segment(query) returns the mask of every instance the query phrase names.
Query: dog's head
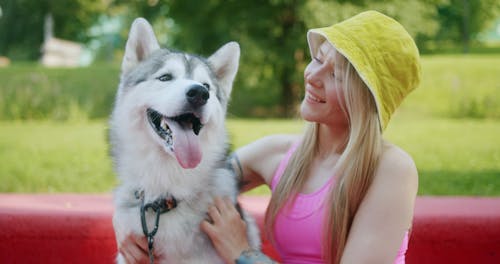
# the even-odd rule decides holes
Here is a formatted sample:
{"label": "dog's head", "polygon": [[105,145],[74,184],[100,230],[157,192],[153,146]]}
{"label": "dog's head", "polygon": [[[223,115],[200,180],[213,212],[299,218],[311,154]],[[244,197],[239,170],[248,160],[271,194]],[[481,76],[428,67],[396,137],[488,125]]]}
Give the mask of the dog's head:
{"label": "dog's head", "polygon": [[122,64],[121,80],[114,112],[114,118],[128,123],[128,129],[147,133],[147,137],[166,152],[174,156],[183,168],[194,168],[199,164],[202,158],[202,150],[201,137],[209,138],[210,128],[223,126],[227,105],[238,66],[240,51],[239,45],[235,42],[227,43],[208,58],[204,58],[194,55],[165,49],[161,49],[150,24],[145,19],[139,18],[132,23]]}

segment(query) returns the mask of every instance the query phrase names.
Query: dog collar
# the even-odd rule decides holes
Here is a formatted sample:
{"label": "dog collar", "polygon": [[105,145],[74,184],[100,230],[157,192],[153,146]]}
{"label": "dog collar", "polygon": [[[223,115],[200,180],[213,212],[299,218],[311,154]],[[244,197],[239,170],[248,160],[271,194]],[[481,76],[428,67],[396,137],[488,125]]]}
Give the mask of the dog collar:
{"label": "dog collar", "polygon": [[178,203],[177,199],[171,195],[167,194],[168,195],[161,196],[151,202],[147,203],[146,204],[144,199],[145,195],[144,190],[136,190],[134,193],[135,198],[139,200],[140,202],[141,210],[141,212],[143,208],[145,212],[151,209],[154,213],[158,212],[161,214],[168,212],[176,208]]}
{"label": "dog collar", "polygon": [[[151,264],[154,264],[153,245],[154,241],[154,237],[158,230],[159,224],[160,215],[176,208],[177,206],[177,200],[173,196],[169,195],[161,196],[152,202],[146,204],[144,197],[145,197],[144,190],[136,190],[134,193],[136,199],[140,200],[140,211],[141,223],[143,232],[146,237],[148,241],[148,251]],[[151,210],[152,210],[155,216],[154,221],[154,225],[152,229],[149,229],[147,224],[146,217],[146,213]]]}

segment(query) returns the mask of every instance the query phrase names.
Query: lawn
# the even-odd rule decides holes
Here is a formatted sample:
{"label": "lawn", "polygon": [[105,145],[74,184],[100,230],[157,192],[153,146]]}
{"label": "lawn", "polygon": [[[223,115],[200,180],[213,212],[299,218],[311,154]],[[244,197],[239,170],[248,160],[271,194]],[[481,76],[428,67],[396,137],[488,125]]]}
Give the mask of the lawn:
{"label": "lawn", "polygon": [[[108,153],[106,120],[78,122],[28,121],[0,121],[0,192],[64,192],[93,193],[111,192],[116,183]],[[457,119],[416,116],[412,113],[398,112],[386,132],[386,138],[402,147],[414,157],[420,176],[419,195],[459,195],[492,196],[500,195],[500,128],[500,120]],[[228,119],[228,126],[233,147],[237,148],[258,138],[272,133],[300,133],[303,126],[301,122],[289,120]],[[267,193],[265,187],[252,192],[258,194]]]}
{"label": "lawn", "polygon": [[[106,120],[113,103],[119,72],[118,65],[103,65],[74,69],[60,69],[44,68],[34,64],[22,64],[4,68],[0,73],[0,192],[110,192],[116,183],[108,153]],[[420,87],[409,95],[394,117],[385,134],[386,138],[402,147],[413,156],[419,170],[420,180],[419,195],[462,195],[495,196],[500,194],[500,54],[483,55],[450,55],[422,56],[423,75]],[[228,122],[233,149],[263,136],[276,133],[300,133],[303,126],[301,122],[289,120],[264,119],[242,119],[230,114]],[[231,114],[234,106],[244,105],[241,101],[232,100],[229,110]],[[260,188],[255,193],[267,193],[266,188]]]}

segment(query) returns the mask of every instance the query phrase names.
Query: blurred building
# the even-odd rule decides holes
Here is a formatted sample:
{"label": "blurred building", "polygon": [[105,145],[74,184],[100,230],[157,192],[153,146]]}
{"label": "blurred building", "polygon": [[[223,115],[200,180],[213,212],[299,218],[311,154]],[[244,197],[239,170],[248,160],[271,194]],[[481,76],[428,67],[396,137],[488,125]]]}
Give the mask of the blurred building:
{"label": "blurred building", "polygon": [[80,59],[82,55],[83,51],[82,45],[77,43],[52,37],[44,42],[42,49],[43,55],[41,59],[41,63],[45,66],[50,67],[76,67],[80,66]]}
{"label": "blurred building", "polygon": [[4,56],[0,56],[0,67],[6,67],[10,65],[10,59]]}
{"label": "blurred building", "polygon": [[83,54],[83,46],[82,44],[66,40],[55,38],[53,35],[53,20],[50,14],[45,17],[44,34],[44,42],[42,46],[42,55],[41,62],[44,66],[51,67],[77,67],[81,65],[80,61]]}

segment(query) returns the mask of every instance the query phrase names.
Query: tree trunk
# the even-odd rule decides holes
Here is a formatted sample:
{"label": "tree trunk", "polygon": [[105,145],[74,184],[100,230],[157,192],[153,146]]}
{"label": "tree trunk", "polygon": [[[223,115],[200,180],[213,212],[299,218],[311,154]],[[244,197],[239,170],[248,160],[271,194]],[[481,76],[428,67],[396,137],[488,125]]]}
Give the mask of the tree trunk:
{"label": "tree trunk", "polygon": [[469,27],[470,8],[468,0],[463,0],[463,20],[462,39],[463,49],[463,53],[468,53],[469,51],[469,44],[470,40]]}
{"label": "tree trunk", "polygon": [[294,72],[290,71],[290,67],[289,66],[285,66],[283,70],[281,79],[282,87],[282,93],[281,91],[282,99],[282,106],[283,110],[282,115],[287,118],[293,116],[294,114],[294,108],[295,96],[292,82],[290,80],[293,73]]}

